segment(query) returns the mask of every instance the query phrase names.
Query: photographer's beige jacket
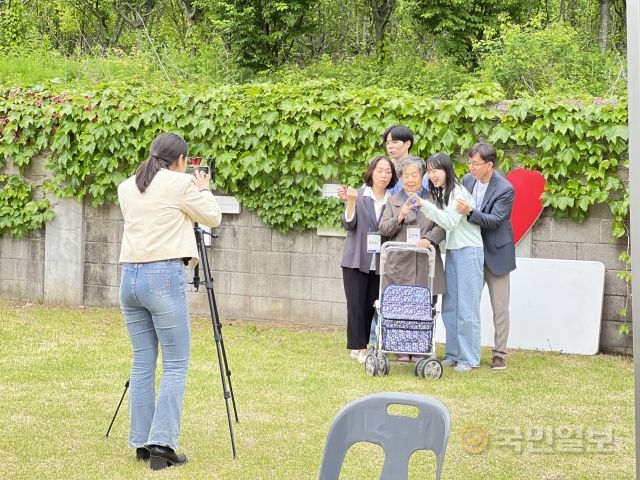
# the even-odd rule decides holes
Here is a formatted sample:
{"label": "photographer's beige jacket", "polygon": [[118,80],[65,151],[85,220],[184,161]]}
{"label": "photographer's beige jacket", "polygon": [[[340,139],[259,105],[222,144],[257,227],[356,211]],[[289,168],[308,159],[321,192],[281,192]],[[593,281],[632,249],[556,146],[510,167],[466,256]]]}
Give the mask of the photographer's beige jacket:
{"label": "photographer's beige jacket", "polygon": [[215,198],[210,191],[198,191],[191,175],[165,169],[161,169],[155,176],[144,193],[140,193],[135,182],[135,175],[122,182],[118,187],[118,197],[124,220],[124,229],[119,262],[124,263],[141,263],[185,257],[198,258],[193,221],[211,227],[217,227],[221,221],[221,211]]}

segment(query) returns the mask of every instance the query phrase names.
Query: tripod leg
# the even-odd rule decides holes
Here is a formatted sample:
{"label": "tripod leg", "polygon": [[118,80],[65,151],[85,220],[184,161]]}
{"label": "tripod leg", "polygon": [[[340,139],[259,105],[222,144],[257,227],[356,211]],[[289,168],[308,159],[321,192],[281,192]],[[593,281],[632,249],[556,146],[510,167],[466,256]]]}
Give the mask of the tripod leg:
{"label": "tripod leg", "polygon": [[239,422],[234,394],[232,385],[231,376],[231,372],[228,366],[226,351],[222,334],[222,325],[220,321],[217,309],[217,306],[214,295],[213,301],[213,305],[215,316],[215,320],[218,325],[218,330],[220,333],[220,342],[226,375],[228,380],[229,388],[235,419],[236,422]]}
{"label": "tripod leg", "polygon": [[113,417],[109,426],[106,432],[105,437],[108,438],[111,429],[118,413],[125,396],[128,388],[129,386],[129,380],[127,380],[124,386],[124,390],[121,398],[118,404]]}
{"label": "tripod leg", "polygon": [[[229,371],[226,362],[226,355],[223,356],[223,350],[221,345],[222,337],[219,327],[220,325],[217,315],[217,310],[213,290],[213,284],[206,249],[204,243],[203,233],[202,229],[196,226],[195,231],[196,240],[201,264],[203,268],[208,299],[217,354],[221,380],[227,415],[233,458],[237,458],[235,442],[229,404],[230,392],[227,388],[227,382],[225,376],[225,370]],[[235,400],[233,403],[235,408]]]}

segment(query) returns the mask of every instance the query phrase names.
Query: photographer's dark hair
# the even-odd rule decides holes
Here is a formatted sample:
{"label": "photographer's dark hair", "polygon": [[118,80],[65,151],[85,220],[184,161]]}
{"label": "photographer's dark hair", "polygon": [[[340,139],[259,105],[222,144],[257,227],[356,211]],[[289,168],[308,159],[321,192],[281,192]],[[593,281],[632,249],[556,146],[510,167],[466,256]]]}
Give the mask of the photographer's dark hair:
{"label": "photographer's dark hair", "polygon": [[446,175],[446,181],[444,187],[436,188],[429,178],[429,188],[432,193],[432,197],[438,207],[443,208],[448,205],[449,198],[458,183],[457,179],[450,156],[444,153],[439,152],[432,155],[427,159],[427,170],[433,169],[444,170]]}
{"label": "photographer's dark hair", "polygon": [[494,168],[496,167],[497,159],[497,154],[496,150],[494,146],[488,143],[483,142],[479,142],[474,145],[470,150],[468,155],[470,159],[478,153],[484,162],[492,162]]}
{"label": "photographer's dark hair", "polygon": [[376,156],[371,162],[366,172],[363,177],[364,182],[366,185],[371,187],[373,184],[372,175],[377,166],[380,161],[386,161],[390,165],[392,176],[390,181],[387,187],[387,189],[394,187],[398,180],[398,178],[395,167],[392,161],[388,158],[384,156]]}
{"label": "photographer's dark hair", "polygon": [[171,133],[161,133],[153,140],[150,151],[149,157],[141,164],[136,172],[136,184],[140,192],[144,193],[158,171],[163,168],[167,168],[179,160],[180,154],[186,158],[188,151],[188,146],[185,140],[177,134]]}
{"label": "photographer's dark hair", "polygon": [[414,136],[412,131],[407,127],[403,125],[395,125],[386,129],[383,135],[383,145],[385,144],[389,135],[391,135],[392,140],[398,140],[403,142],[410,141],[411,143],[408,150],[410,150],[413,145],[414,141]]}

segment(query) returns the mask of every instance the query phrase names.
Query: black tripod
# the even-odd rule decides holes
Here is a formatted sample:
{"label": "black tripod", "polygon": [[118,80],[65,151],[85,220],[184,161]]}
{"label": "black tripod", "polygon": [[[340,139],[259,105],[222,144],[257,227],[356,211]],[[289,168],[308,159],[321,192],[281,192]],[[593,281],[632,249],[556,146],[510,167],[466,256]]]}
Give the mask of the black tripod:
{"label": "black tripod", "polygon": [[[238,422],[238,417],[231,379],[231,372],[229,368],[221,330],[222,326],[219,319],[213,288],[213,280],[211,275],[209,262],[204,239],[205,234],[215,237],[218,236],[205,231],[196,223],[194,229],[200,262],[194,269],[193,283],[195,291],[198,291],[201,281],[199,274],[199,266],[203,265],[204,281],[207,291],[210,312],[220,371],[221,380],[225,402],[233,456],[233,458],[237,458],[233,429],[229,404],[229,398],[231,398],[234,413],[235,421]],[[116,409],[105,436],[108,437],[111,429],[127,391],[129,384],[129,379],[124,384],[124,391]]]}

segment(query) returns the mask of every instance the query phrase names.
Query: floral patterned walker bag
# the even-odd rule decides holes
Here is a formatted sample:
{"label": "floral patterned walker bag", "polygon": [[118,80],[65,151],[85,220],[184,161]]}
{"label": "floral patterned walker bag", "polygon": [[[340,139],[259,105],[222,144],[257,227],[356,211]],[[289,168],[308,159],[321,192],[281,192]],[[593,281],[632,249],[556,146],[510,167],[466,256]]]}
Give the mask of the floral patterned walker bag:
{"label": "floral patterned walker bag", "polygon": [[424,286],[406,285],[387,285],[384,289],[381,300],[382,332],[382,349],[390,352],[407,353],[425,353],[431,351],[431,346],[433,330],[432,303],[432,294],[430,289]]}

